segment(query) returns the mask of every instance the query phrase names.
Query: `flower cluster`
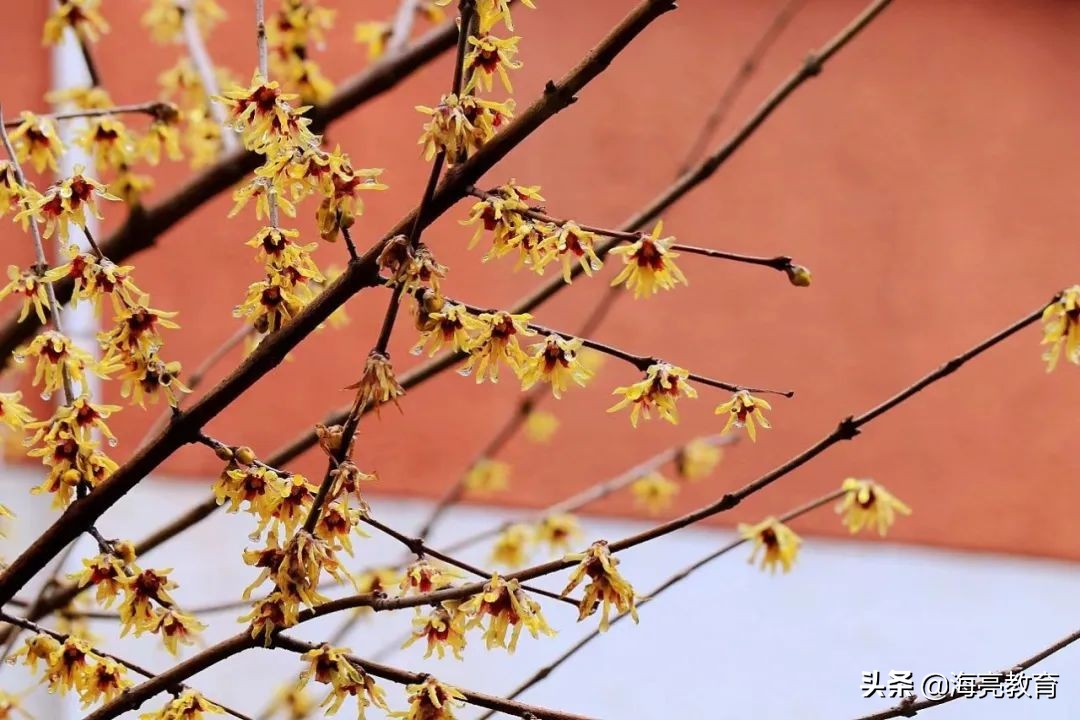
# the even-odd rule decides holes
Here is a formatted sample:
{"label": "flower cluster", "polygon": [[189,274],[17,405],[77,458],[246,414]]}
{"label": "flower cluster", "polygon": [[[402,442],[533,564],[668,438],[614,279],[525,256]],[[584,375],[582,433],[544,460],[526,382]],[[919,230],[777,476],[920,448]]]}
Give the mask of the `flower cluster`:
{"label": "flower cluster", "polygon": [[597,238],[595,233],[583,229],[572,221],[559,222],[546,218],[531,203],[543,202],[539,186],[521,186],[512,181],[487,193],[471,207],[469,216],[461,224],[477,226],[469,247],[475,247],[485,231],[491,233],[491,246],[484,257],[485,261],[513,254],[517,255],[517,267],[527,267],[541,275],[551,263],[559,260],[564,281],[571,282],[573,266],[577,263],[588,276],[600,269],[602,262],[595,249]]}
{"label": "flower cluster", "polygon": [[527,629],[534,639],[542,634],[552,636],[556,633],[549,627],[542,614],[540,604],[528,596],[515,579],[504,580],[496,573],[480,592],[467,600],[460,606],[460,612],[470,617],[467,628],[477,627],[487,622],[484,637],[487,648],[501,647],[512,653],[515,649],[522,630]]}
{"label": "flower cluster", "polygon": [[[321,199],[315,214],[321,238],[332,243],[363,213],[362,191],[386,189],[378,180],[381,169],[355,169],[348,155],[336,148],[330,153],[320,148],[321,138],[308,130],[311,120],[303,115],[310,106],[294,106],[299,95],[285,92],[277,81],[268,81],[256,72],[249,87],[235,87],[217,99],[227,108],[229,127],[240,133],[245,146],[266,158],[250,180],[234,192],[233,216],[254,199],[257,218],[271,221],[246,244],[257,249],[257,259],[263,261],[265,278],[250,285],[243,301],[234,309],[234,316],[246,319],[261,336],[275,332],[290,321],[311,301],[327,281],[310,255],[317,245],[298,243],[299,231],[278,228],[277,220],[279,212],[294,218],[297,204],[313,194]],[[315,95],[323,94],[310,60],[300,59],[308,42],[318,37],[332,15],[313,3],[300,0],[287,0],[276,21],[281,57],[291,57],[289,75],[297,82],[306,77]]]}
{"label": "flower cluster", "polygon": [[589,580],[579,604],[579,621],[591,616],[602,605],[600,629],[604,633],[610,625],[610,612],[613,607],[620,614],[628,613],[637,623],[636,596],[633,588],[617,570],[619,560],[611,554],[606,541],[601,540],[593,543],[586,551],[567,555],[564,559],[568,561],[577,561],[578,563],[561,595],[565,596],[585,580]]}
{"label": "flower cluster", "polygon": [[[42,682],[47,683],[51,693],[65,694],[74,691],[86,707],[99,702],[113,700],[132,684],[127,677],[127,669],[114,659],[95,652],[85,640],[71,636],[58,638],[44,633],[37,633],[26,639],[22,647],[12,655],[11,662],[20,660],[35,674],[38,670],[38,663],[42,664]],[[0,710],[4,709],[0,698]]]}
{"label": "flower cluster", "polygon": [[349,659],[349,649],[336,647],[325,644],[304,654],[303,659],[309,664],[301,675],[297,686],[300,690],[311,680],[321,684],[330,686],[330,691],[321,704],[327,715],[335,714],[349,697],[355,697],[357,704],[357,717],[361,720],[365,719],[365,711],[371,704],[388,711],[383,691],[367,673]]}
{"label": "flower cluster", "polygon": [[564,554],[570,549],[572,542],[577,540],[582,534],[576,517],[566,513],[554,513],[543,517],[535,524],[514,523],[505,527],[495,540],[491,553],[491,562],[511,569],[524,566],[536,548],[545,547],[553,554]]}
{"label": "flower cluster", "polygon": [[333,92],[334,86],[323,74],[320,66],[312,57],[312,50],[323,46],[325,42],[324,33],[333,27],[336,11],[320,6],[316,0],[284,0],[280,9],[267,23],[267,30],[272,74],[283,79],[285,86],[296,92],[304,103],[316,103],[326,101]]}
{"label": "flower cluster", "polygon": [[616,412],[630,406],[631,410],[630,421],[635,428],[642,414],[646,420],[651,419],[651,411],[655,410],[660,417],[674,424],[678,424],[678,414],[676,402],[680,397],[697,398],[697,391],[688,383],[689,371],[666,363],[661,362],[648,366],[644,379],[631,385],[618,387],[612,393],[624,396],[617,404],[609,408],[608,412]]}
{"label": "flower cluster", "polygon": [[141,714],[138,720],[203,720],[206,714],[225,715],[224,709],[208,700],[194,690],[187,689],[175,697],[159,710]]}
{"label": "flower cluster", "polygon": [[191,615],[180,610],[169,593],[178,586],[169,577],[170,569],[142,569],[136,564],[134,547],[128,542],[117,542],[110,553],[103,553],[83,560],[83,570],[70,576],[79,587],[95,587],[99,604],[109,608],[119,597],[119,613],[123,635],[133,631],[137,637],[147,632],[158,636],[168,651],[176,656],[181,645],[190,645],[205,626]]}
{"label": "flower cluster", "polygon": [[[493,138],[500,127],[513,117],[515,106],[513,98],[501,102],[479,98],[474,94],[479,90],[492,91],[494,76],[499,75],[506,92],[512,92],[508,71],[519,69],[522,63],[516,61],[519,37],[500,38],[491,32],[500,21],[512,32],[510,9],[505,0],[479,0],[473,7],[477,17],[476,34],[469,36],[461,70],[465,85],[445,95],[435,107],[417,106],[417,110],[428,117],[419,141],[425,158],[430,161],[437,155],[443,155],[448,163],[457,163],[465,160]],[[368,26],[361,30],[362,37],[373,49],[385,42],[384,29]],[[473,26],[469,18],[461,18],[461,32],[470,32]],[[450,0],[435,0],[435,5],[447,5]],[[532,7],[531,2],[524,2],[525,6]]]}
{"label": "flower cluster", "polygon": [[455,720],[454,708],[464,705],[464,695],[456,688],[440,682],[434,678],[429,677],[421,683],[407,686],[407,690],[409,694],[409,710],[390,713],[390,717],[408,720]]}

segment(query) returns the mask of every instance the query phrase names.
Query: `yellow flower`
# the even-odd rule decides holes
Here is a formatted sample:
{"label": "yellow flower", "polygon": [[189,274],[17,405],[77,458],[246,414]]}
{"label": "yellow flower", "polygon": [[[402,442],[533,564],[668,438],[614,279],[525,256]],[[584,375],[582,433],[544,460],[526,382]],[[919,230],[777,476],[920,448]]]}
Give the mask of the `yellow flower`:
{"label": "yellow flower", "polygon": [[586,551],[565,556],[564,560],[580,562],[571,575],[568,583],[561,593],[564,597],[588,577],[589,582],[579,603],[579,621],[591,616],[602,603],[600,631],[605,633],[610,625],[609,618],[612,606],[621,614],[629,613],[635,622],[638,621],[635,592],[633,588],[617,570],[619,560],[610,553],[607,542],[602,540],[593,543]]}
{"label": "yellow flower", "polygon": [[367,46],[369,60],[375,60],[382,56],[385,52],[387,44],[393,33],[393,28],[391,24],[386,22],[361,22],[356,25],[354,31],[354,41],[359,44]]}
{"label": "yellow flower", "polygon": [[530,441],[537,443],[548,443],[558,429],[560,423],[557,417],[552,413],[545,411],[534,410],[526,417],[524,429],[527,437]]}
{"label": "yellow flower", "polygon": [[247,294],[243,302],[234,308],[232,316],[246,319],[261,335],[277,331],[296,316],[303,308],[306,303],[296,292],[296,287],[281,275],[268,276],[266,280],[253,283],[248,287]]}
{"label": "yellow flower", "polygon": [[165,44],[182,41],[184,12],[193,12],[198,26],[203,35],[208,34],[216,24],[225,19],[226,15],[223,9],[213,0],[196,0],[189,2],[182,0],[151,0],[150,6],[143,15],[141,19],[142,24],[150,30],[152,38],[158,43]]}
{"label": "yellow flower", "polygon": [[625,267],[613,280],[611,285],[616,286],[625,282],[627,288],[633,291],[635,299],[650,296],[661,290],[672,290],[679,283],[688,284],[687,279],[673,261],[679,255],[669,249],[676,242],[674,237],[659,238],[663,228],[663,221],[658,221],[651,234],[629,245],[620,246],[610,250],[612,254],[623,256]]}
{"label": "yellow flower", "polygon": [[109,116],[101,116],[90,121],[85,131],[75,142],[93,157],[98,166],[120,169],[131,165],[136,159],[136,141],[124,124],[119,119]]}
{"label": "yellow flower", "polygon": [[108,200],[120,200],[116,196],[109,194],[101,183],[82,175],[82,166],[76,165],[72,176],[47,188],[43,194],[35,194],[29,205],[16,216],[16,220],[31,219],[44,223],[44,237],[51,237],[54,231],[58,230],[61,239],[67,240],[70,222],[85,229],[86,221],[85,213],[87,209],[98,219],[103,219],[96,203],[96,198]]}
{"label": "yellow flower", "polygon": [[505,490],[508,486],[511,468],[509,464],[504,462],[487,458],[483,458],[478,461],[467,471],[464,484],[466,489],[473,493],[485,495]]}
{"label": "yellow flower", "polygon": [[219,706],[207,700],[195,690],[187,689],[159,710],[141,714],[138,720],[202,720],[206,714],[225,714],[224,710]]}
{"label": "yellow flower", "polygon": [[405,235],[398,235],[389,240],[377,258],[378,267],[387,273],[390,285],[399,285],[405,294],[413,294],[427,286],[435,293],[439,292],[441,279],[445,277],[448,269],[439,263],[426,245],[420,242],[414,250]]}
{"label": "yellow flower", "polygon": [[397,399],[406,393],[396,379],[389,357],[373,349],[367,357],[361,379],[356,383],[345,388],[357,390],[357,404],[360,409],[372,407],[378,412],[380,406],[391,401],[400,408]]}
{"label": "yellow flower", "polygon": [[482,329],[466,349],[469,353],[469,359],[459,373],[466,377],[475,370],[478,384],[488,376],[493,383],[498,381],[499,363],[504,362],[515,372],[519,372],[527,356],[520,346],[518,336],[532,336],[536,333],[527,326],[532,317],[529,313],[514,315],[504,311],[498,311],[494,313],[483,313],[476,318]]}
{"label": "yellow flower", "polygon": [[[512,654],[515,650],[522,629],[527,629],[535,640],[541,633],[552,637],[555,633],[548,625],[542,614],[540,604],[527,595],[516,579],[503,580],[498,574],[494,574],[481,593],[474,595],[461,605],[461,611],[471,617],[468,628],[478,627],[487,619],[484,637],[487,648],[502,647]],[[507,641],[507,632],[511,635]]]}
{"label": "yellow flower", "polygon": [[470,47],[464,58],[464,66],[468,78],[463,92],[468,93],[479,86],[490,92],[492,90],[494,74],[498,74],[506,91],[512,94],[513,90],[507,70],[517,70],[523,65],[513,60],[518,51],[517,45],[520,37],[499,38],[484,32],[483,34],[471,36],[468,40]]}
{"label": "yellow flower", "polygon": [[49,635],[42,633],[38,633],[25,639],[23,647],[15,651],[9,661],[14,664],[21,658],[24,665],[33,673],[37,673],[38,662],[44,663],[47,677],[49,673],[50,658],[63,647],[60,642]]}
{"label": "yellow flower", "polygon": [[45,276],[48,281],[54,283],[69,277],[74,283],[72,306],[77,307],[79,300],[92,300],[96,309],[100,309],[100,302],[103,296],[110,295],[115,313],[120,313],[123,307],[136,304],[138,298],[145,294],[134,284],[132,277],[133,266],[118,266],[108,259],[89,252],[84,252],[76,245],[69,245],[65,250],[69,260],[62,265],[48,271]]}
{"label": "yellow flower", "polygon": [[408,685],[407,690],[409,694],[409,710],[392,712],[389,716],[393,718],[402,718],[406,720],[455,720],[454,708],[464,706],[464,697],[458,689],[442,683],[429,676],[423,683]]}
{"label": "yellow flower", "polygon": [[270,706],[267,710],[267,717],[276,718],[280,716],[287,720],[304,720],[314,715],[317,705],[306,690],[297,683],[293,682],[279,687]]}
{"label": "yellow flower", "polygon": [[62,40],[65,30],[70,27],[83,42],[96,42],[101,36],[109,31],[109,26],[98,11],[102,0],[65,0],[57,4],[44,24],[43,42],[47,45],[56,45]]}
{"label": "yellow flower", "polygon": [[131,681],[126,678],[127,668],[112,658],[100,656],[95,656],[95,662],[92,672],[92,676],[87,682],[80,695],[84,708],[102,702],[108,702],[116,698],[132,685]]}
{"label": "yellow flower", "polygon": [[1047,372],[1054,370],[1063,349],[1066,361],[1080,365],[1080,285],[1075,285],[1062,291],[1060,298],[1047,306],[1042,315],[1044,336],[1041,344],[1050,346],[1042,357],[1047,363]]}
{"label": "yellow flower", "polygon": [[418,111],[430,117],[419,140],[425,159],[430,161],[439,153],[445,153],[448,163],[452,164],[468,157],[489,141],[500,127],[513,117],[515,105],[512,99],[499,103],[480,99],[470,95],[446,94],[436,107],[417,106]]}
{"label": "yellow flower", "polygon": [[596,253],[595,248],[596,234],[581,229],[575,222],[566,222],[559,228],[554,249],[556,254],[562,259],[562,272],[564,280],[568,283],[572,281],[571,275],[573,263],[575,259],[587,276],[591,276],[593,272],[598,271],[602,266],[602,261]]}
{"label": "yellow flower", "polygon": [[114,317],[115,327],[110,331],[99,333],[98,340],[104,350],[103,363],[127,361],[131,356],[144,356],[151,353],[155,353],[165,344],[161,329],[178,329],[179,325],[172,321],[178,312],[159,310],[148,306],[149,298],[144,295],[138,303],[124,308]]}
{"label": "yellow flower", "polygon": [[538,523],[535,529],[535,539],[537,543],[546,545],[551,553],[566,553],[582,534],[577,518],[571,514],[563,513],[556,513],[545,517]]}
{"label": "yellow flower", "polygon": [[496,539],[491,555],[492,563],[513,569],[523,566],[528,559],[528,551],[530,542],[532,538],[532,533],[529,526],[521,523],[514,523],[505,528]]}
{"label": "yellow flower", "polygon": [[24,111],[20,113],[22,122],[8,134],[20,162],[30,162],[34,169],[40,173],[48,169],[54,172],[58,170],[57,160],[64,152],[64,146],[56,130],[56,124],[52,119],[39,117],[30,112]]}
{"label": "yellow flower", "polygon": [[770,429],[771,425],[762,410],[772,410],[771,406],[766,400],[752,396],[748,391],[738,391],[733,396],[731,400],[718,406],[715,410],[715,414],[719,415],[728,414],[728,419],[721,433],[726,433],[735,428],[745,428],[748,435],[752,441],[756,442],[756,424],[765,429]]}
{"label": "yellow flower", "polygon": [[681,448],[675,458],[675,464],[680,477],[691,480],[698,480],[711,474],[723,457],[723,450],[715,444],[704,438],[695,438]]}
{"label": "yellow flower", "polygon": [[591,374],[579,361],[578,354],[582,346],[582,340],[575,338],[568,339],[555,334],[550,334],[542,341],[532,345],[532,355],[520,365],[520,374],[523,390],[527,390],[541,380],[550,383],[554,397],[559,399],[572,382],[584,387]]}
{"label": "yellow flower", "polygon": [[115,543],[116,554],[101,554],[82,560],[83,568],[80,573],[73,573],[67,576],[81,588],[92,586],[96,588],[96,598],[98,603],[105,607],[110,607],[115,600],[124,590],[126,585],[121,581],[127,577],[127,568],[135,559],[133,546],[129,543]]}
{"label": "yellow flower", "polygon": [[129,356],[125,361],[121,378],[122,382],[121,397],[130,398],[130,402],[145,408],[144,400],[149,397],[151,404],[156,404],[161,395],[165,396],[169,405],[176,407],[178,403],[178,394],[192,392],[179,378],[183,368],[178,361],[164,362],[153,353]]}
{"label": "yellow flower", "polygon": [[125,165],[118,170],[117,174],[108,186],[108,192],[130,206],[139,205],[143,196],[154,186],[154,181],[150,176],[133,172]]}
{"label": "yellow flower", "polygon": [[65,373],[72,382],[84,382],[84,371],[88,369],[100,375],[104,376],[90,355],[73,344],[69,338],[55,331],[50,330],[37,335],[27,348],[14,354],[16,362],[22,362],[27,357],[37,357],[37,362],[32,383],[35,386],[42,385],[42,395],[49,396],[62,387]]}
{"label": "yellow flower", "polygon": [[657,514],[671,506],[673,497],[679,493],[679,484],[665,477],[660,472],[653,472],[633,482],[630,489],[635,499],[636,504],[644,508],[651,514]]}
{"label": "yellow flower", "polygon": [[405,571],[399,584],[400,589],[404,594],[413,591],[419,594],[423,594],[449,587],[455,580],[460,578],[459,574],[449,568],[436,566],[425,560],[421,559],[408,566]]}
{"label": "yellow flower", "polygon": [[298,685],[302,687],[313,678],[318,683],[331,686],[331,691],[321,704],[327,715],[336,714],[348,697],[356,697],[359,719],[363,720],[367,707],[373,704],[385,710],[388,709],[383,692],[369,675],[349,659],[349,649],[325,644],[304,654],[303,659],[309,664],[298,680]]}
{"label": "yellow flower", "polygon": [[122,636],[133,630],[137,637],[145,632],[154,632],[158,626],[159,614],[155,606],[171,607],[175,602],[167,592],[178,585],[167,578],[172,569],[153,570],[148,569],[131,575],[126,575],[118,579],[125,596],[119,608],[122,631]]}
{"label": "yellow flower", "polygon": [[28,195],[26,188],[18,182],[12,163],[7,160],[0,160],[0,217],[6,215],[13,206],[17,208],[23,207]]}
{"label": "yellow flower", "polygon": [[801,543],[801,538],[785,525],[772,516],[754,526],[739,524],[738,531],[743,538],[753,543],[753,551],[748,562],[753,563],[757,558],[762,552],[760,567],[774,573],[777,567],[781,567],[784,573],[789,571],[794,563]]}
{"label": "yellow flower", "polygon": [[689,374],[687,370],[661,362],[652,365],[647,369],[645,379],[632,385],[615,388],[613,394],[624,396],[617,404],[608,409],[608,412],[615,412],[627,407],[631,407],[631,424],[637,426],[639,415],[644,414],[645,419],[651,419],[650,410],[655,409],[662,418],[674,424],[679,423],[676,402],[680,396],[696,398],[698,393],[687,381]]}
{"label": "yellow flower", "polygon": [[138,140],[138,149],[151,165],[159,164],[163,152],[170,161],[177,161],[183,158],[180,143],[180,136],[177,124],[179,117],[175,111],[168,117],[154,120],[150,125],[146,134]]}
{"label": "yellow flower", "polygon": [[433,356],[447,344],[453,352],[465,352],[473,342],[473,334],[485,327],[464,307],[457,304],[444,302],[434,293],[423,293],[422,299],[418,301],[417,316],[417,325],[422,335],[411,351],[416,356],[427,349],[429,356]]}
{"label": "yellow flower", "polygon": [[22,706],[20,697],[6,691],[0,690],[0,720],[35,720]]}
{"label": "yellow flower", "polygon": [[435,607],[430,613],[423,615],[419,614],[412,620],[413,628],[412,633],[403,645],[402,649],[409,647],[421,639],[425,639],[428,646],[423,657],[428,658],[434,653],[440,659],[445,657],[447,647],[456,659],[463,659],[462,652],[466,643],[465,635],[467,618],[458,608],[460,601],[447,601]]}
{"label": "yellow flower", "polygon": [[314,144],[318,139],[308,130],[311,120],[302,116],[307,107],[294,108],[290,103],[299,97],[294,94],[282,93],[279,82],[266,80],[256,71],[248,88],[236,86],[215,99],[229,109],[229,126],[240,133],[247,149],[263,152],[280,145],[299,145]]}
{"label": "yellow flower", "polygon": [[175,656],[179,654],[179,645],[189,645],[194,643],[193,636],[204,630],[206,626],[190,615],[171,607],[160,614],[150,631],[161,637],[162,641],[169,653]]}
{"label": "yellow flower", "polygon": [[9,283],[0,290],[0,300],[14,294],[22,297],[22,305],[17,321],[22,322],[27,318],[31,309],[33,309],[40,323],[46,325],[49,308],[49,301],[47,285],[47,279],[40,276],[35,269],[20,270],[18,266],[8,265],[8,273]]}
{"label": "yellow flower", "polygon": [[870,480],[846,478],[841,486],[845,493],[836,509],[842,516],[842,523],[854,534],[866,527],[876,527],[880,536],[885,536],[888,529],[895,521],[896,514],[911,515],[911,509],[880,485]]}
{"label": "yellow flower", "polygon": [[196,168],[204,167],[214,163],[220,155],[223,146],[222,139],[222,128],[205,107],[198,107],[188,113],[186,127],[182,140],[189,154],[191,167]]}

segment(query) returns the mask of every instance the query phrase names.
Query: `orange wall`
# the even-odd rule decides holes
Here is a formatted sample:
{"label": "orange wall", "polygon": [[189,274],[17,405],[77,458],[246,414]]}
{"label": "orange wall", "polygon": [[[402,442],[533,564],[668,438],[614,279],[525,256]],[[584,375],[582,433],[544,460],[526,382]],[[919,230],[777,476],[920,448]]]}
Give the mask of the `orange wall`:
{"label": "orange wall", "polygon": [[[763,473],[832,429],[839,417],[867,409],[946,359],[1028,312],[1059,288],[1080,281],[1077,127],[1080,5],[1062,2],[908,0],[897,4],[783,108],[721,172],[666,216],[667,228],[685,242],[755,254],[789,254],[814,270],[814,287],[797,290],[772,271],[690,257],[681,261],[692,286],[646,301],[623,300],[596,338],[734,382],[796,388],[797,398],[774,403],[773,431],[730,452],[719,475],[684,492],[678,510],[690,509]],[[858,440],[835,449],[748,502],[731,520],[781,511],[836,486],[845,475],[873,476],[913,506],[916,514],[894,536],[905,541],[1080,558],[1080,536],[1072,511],[1080,497],[1074,423],[1080,388],[1076,367],[1043,373],[1037,330],[1030,329],[867,428]],[[705,114],[779,3],[689,1],[651,28],[568,110],[540,130],[486,179],[543,185],[552,212],[597,224],[615,225],[666,184]],[[610,360],[589,391],[570,392],[555,408],[565,422],[550,452],[516,443],[508,454],[517,475],[505,502],[531,506],[557,499],[692,434],[718,430],[712,408],[725,396],[704,387],[698,402],[684,402],[681,427],[654,421],[633,431],[625,415],[607,415],[611,388],[635,380],[634,370]],[[362,424],[357,460],[380,475],[382,493],[438,495],[500,423],[517,397],[513,382],[480,386],[449,372],[405,397],[402,415],[392,410]],[[221,197],[159,241],[160,249],[137,258],[138,280],[159,308],[178,309],[183,330],[172,334],[167,351],[192,368],[236,328],[229,311],[260,272],[244,242],[256,228],[250,212],[228,222],[229,199]],[[349,303],[350,327],[314,337],[209,428],[212,434],[267,453],[350,398],[342,388],[356,379],[382,317],[387,295],[374,289]],[[415,145],[422,121],[412,106],[436,101],[448,77],[446,58],[330,130],[360,165],[385,167],[390,191],[373,197],[354,234],[365,248],[418,200],[427,171]],[[574,63],[633,3],[542,0],[539,11],[516,13],[525,67],[514,78],[522,105]],[[463,203],[430,230],[425,239],[450,268],[449,294],[483,305],[508,304],[537,284],[536,277],[501,264],[480,265],[480,252],[468,252]],[[143,101],[154,94],[154,76],[178,51],[153,48],[138,27],[136,3],[105,6],[115,30],[99,47],[103,76],[117,103]],[[741,118],[806,55],[853,17],[863,3],[852,0],[812,1],[759,72],[732,118]],[[393,2],[370,2],[359,12],[344,2],[323,62],[336,80],[363,64],[363,56],[350,42],[353,21],[391,15]],[[254,59],[248,3],[228,3],[233,18],[212,38],[214,58],[247,76]],[[602,291],[603,282],[582,280],[539,313],[544,324],[572,330]],[[9,106],[40,108],[46,75],[40,63],[20,62],[20,74],[3,73],[1,96]],[[8,57],[47,59],[36,43],[41,18],[21,9],[0,32]],[[219,468],[212,454],[188,447],[166,466],[172,472],[206,476]],[[153,416],[132,408],[115,419],[128,452]],[[416,362],[407,352],[416,335],[403,319],[391,347],[399,372]],[[836,534],[839,524],[826,512],[806,519],[804,528]],[[323,266],[343,261],[343,247],[323,246],[316,255]],[[177,165],[158,175],[162,187],[190,173]],[[297,226],[315,238],[309,205]],[[297,466],[317,474],[323,463],[312,455]],[[5,224],[4,247],[26,242]],[[601,506],[605,512],[628,512],[621,497]]]}

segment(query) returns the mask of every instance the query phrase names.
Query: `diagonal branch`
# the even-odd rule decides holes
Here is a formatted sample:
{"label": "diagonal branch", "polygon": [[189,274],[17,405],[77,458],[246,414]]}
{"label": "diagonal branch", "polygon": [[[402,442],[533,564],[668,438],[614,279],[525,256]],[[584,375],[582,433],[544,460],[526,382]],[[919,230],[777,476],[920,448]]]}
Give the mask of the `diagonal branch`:
{"label": "diagonal branch", "polygon": [[643,0],[574,68],[559,83],[549,82],[542,96],[467,161],[450,170],[436,192],[426,213],[417,209],[404,218],[358,261],[350,262],[344,272],[277,333],[269,337],[228,376],[189,409],[176,415],[170,425],[85,498],[76,501],[0,575],[0,605],[7,602],[56,554],[180,447],[195,440],[200,429],[283,360],[287,354],[355,293],[379,283],[377,259],[386,242],[419,221],[423,227],[432,222],[466,194],[466,189],[541,125],[575,101],[577,93],[606,69],[618,54],[651,23],[674,7],[674,0]]}
{"label": "diagonal branch", "polygon": [[[458,688],[468,703],[527,720],[588,720],[584,716],[528,705],[499,697],[464,689]],[[357,657],[348,654],[347,660],[371,675],[400,684],[421,684],[428,676],[423,673],[410,672]],[[304,653],[318,649],[320,645],[303,641],[282,635],[275,637],[274,646],[296,653]]]}
{"label": "diagonal branch", "polygon": [[[159,204],[149,208],[134,208],[124,223],[101,243],[102,251],[117,263],[155,244],[160,236],[217,195],[230,189],[261,163],[261,156],[239,149],[223,156],[211,167],[203,171]],[[351,111],[391,89],[413,73],[453,47],[457,37],[457,29],[451,21],[427,34],[398,55],[381,59],[342,85],[326,103],[315,107],[310,113],[312,132],[320,132]],[[31,317],[19,324],[14,314],[0,329],[0,357],[9,358],[17,347],[31,338],[40,325]],[[66,279],[55,284],[58,300],[64,304],[71,296],[73,283]]]}
{"label": "diagonal branch", "polygon": [[[892,0],[875,0],[854,20],[834,37],[815,55],[817,72],[809,72],[806,62],[782,83],[759,107],[736,133],[715,152],[663,190],[651,201],[623,224],[622,229],[629,232],[639,230],[709,178],[733,156],[795,89],[817,74],[828,60],[846,45],[890,4]],[[212,495],[143,540],[137,547],[140,553],[145,553],[204,519],[218,509],[216,499]],[[450,368],[466,356],[462,353],[446,353],[402,374],[398,379],[404,389],[409,391]],[[286,465],[317,444],[318,436],[314,429],[303,432],[268,458],[269,464],[279,467]],[[566,287],[561,278],[554,278],[515,304],[511,313],[529,312]],[[350,410],[351,406],[329,413],[323,422],[326,426],[344,423]],[[605,253],[615,246],[613,242],[598,247]],[[65,596],[69,601],[78,591],[68,589]],[[579,276],[583,270],[574,266],[572,276]]]}
{"label": "diagonal branch", "polygon": [[[748,542],[749,538],[739,537],[676,573],[644,596],[636,605],[639,609],[673,586],[685,579],[691,574]],[[538,670],[505,697],[515,699],[532,687],[548,677],[559,667],[593,641],[603,634],[598,628],[577,642],[552,662]],[[781,516],[779,521],[786,523],[832,502],[844,494],[845,490],[837,490],[811,501]],[[611,625],[624,620],[628,615],[624,613],[612,618]],[[477,720],[487,720],[493,716],[490,712],[482,716]]]}

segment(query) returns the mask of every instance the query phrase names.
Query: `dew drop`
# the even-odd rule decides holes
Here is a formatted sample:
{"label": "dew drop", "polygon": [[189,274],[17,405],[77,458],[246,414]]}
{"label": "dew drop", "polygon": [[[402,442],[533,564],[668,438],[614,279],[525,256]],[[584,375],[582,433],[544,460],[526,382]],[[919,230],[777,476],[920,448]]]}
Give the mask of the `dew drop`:
{"label": "dew drop", "polygon": [[463,367],[457,370],[457,374],[463,377],[469,377],[471,374],[471,369]]}
{"label": "dew drop", "polygon": [[119,443],[118,439],[114,437],[110,437],[108,440],[108,445],[111,447],[116,447]]}
{"label": "dew drop", "polygon": [[47,392],[42,392],[40,396],[43,401],[49,401],[51,398],[51,393]]}
{"label": "dew drop", "polygon": [[422,354],[423,348],[419,346],[415,346],[409,351],[411,355],[415,356],[419,356]]}

